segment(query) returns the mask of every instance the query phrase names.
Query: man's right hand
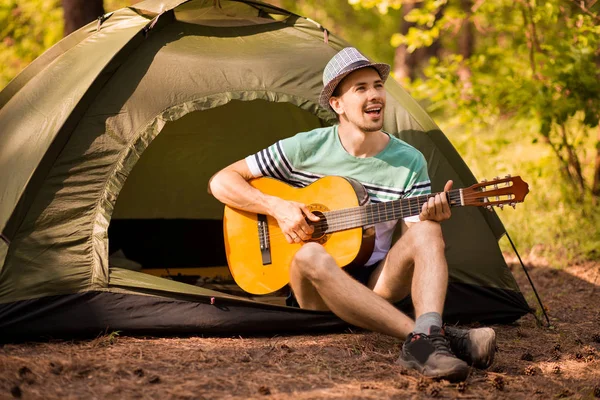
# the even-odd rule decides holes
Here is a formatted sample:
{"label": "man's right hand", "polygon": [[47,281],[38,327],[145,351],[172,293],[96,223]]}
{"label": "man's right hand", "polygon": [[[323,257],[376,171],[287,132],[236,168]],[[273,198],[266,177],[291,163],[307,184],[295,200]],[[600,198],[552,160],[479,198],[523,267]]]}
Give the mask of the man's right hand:
{"label": "man's right hand", "polygon": [[315,228],[307,223],[306,216],[312,221],[317,222],[320,218],[312,213],[305,204],[293,201],[289,201],[274,197],[271,202],[270,213],[277,221],[289,244],[307,241],[311,238]]}

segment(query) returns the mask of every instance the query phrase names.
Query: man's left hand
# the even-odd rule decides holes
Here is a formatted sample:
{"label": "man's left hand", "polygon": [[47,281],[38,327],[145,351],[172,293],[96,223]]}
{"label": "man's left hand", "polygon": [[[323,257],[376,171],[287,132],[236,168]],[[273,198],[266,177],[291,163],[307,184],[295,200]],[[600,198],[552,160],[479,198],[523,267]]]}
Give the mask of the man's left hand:
{"label": "man's left hand", "polygon": [[439,222],[449,219],[451,215],[451,212],[446,193],[452,189],[453,181],[449,180],[445,185],[443,193],[439,193],[429,199],[427,203],[423,204],[422,210],[418,218],[422,221],[429,220]]}

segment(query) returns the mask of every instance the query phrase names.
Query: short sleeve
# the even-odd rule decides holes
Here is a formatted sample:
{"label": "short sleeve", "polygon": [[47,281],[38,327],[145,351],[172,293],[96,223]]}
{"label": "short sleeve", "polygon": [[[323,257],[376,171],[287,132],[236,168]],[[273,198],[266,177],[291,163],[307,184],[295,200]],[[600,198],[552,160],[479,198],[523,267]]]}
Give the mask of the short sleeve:
{"label": "short sleeve", "polygon": [[404,197],[410,197],[428,194],[432,193],[431,192],[431,184],[427,169],[427,165],[425,160],[423,156],[419,152],[419,160],[415,169],[411,173],[408,184],[406,189],[406,193]]}
{"label": "short sleeve", "polygon": [[297,146],[297,140],[294,136],[279,141],[268,147],[254,154],[250,155],[245,158],[250,171],[255,178],[262,177],[271,177],[288,183],[291,179],[292,164],[290,160]]}

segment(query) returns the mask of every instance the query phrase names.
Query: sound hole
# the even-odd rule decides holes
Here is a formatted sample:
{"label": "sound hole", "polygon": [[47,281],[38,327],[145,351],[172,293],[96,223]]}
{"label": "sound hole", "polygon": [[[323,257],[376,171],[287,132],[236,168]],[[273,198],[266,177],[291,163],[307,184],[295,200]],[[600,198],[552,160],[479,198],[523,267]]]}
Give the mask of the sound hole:
{"label": "sound hole", "polygon": [[311,239],[314,241],[318,241],[325,236],[328,226],[327,220],[325,216],[322,212],[318,211],[311,211],[320,218],[320,221],[314,222],[307,220],[308,223],[314,227],[314,231]]}

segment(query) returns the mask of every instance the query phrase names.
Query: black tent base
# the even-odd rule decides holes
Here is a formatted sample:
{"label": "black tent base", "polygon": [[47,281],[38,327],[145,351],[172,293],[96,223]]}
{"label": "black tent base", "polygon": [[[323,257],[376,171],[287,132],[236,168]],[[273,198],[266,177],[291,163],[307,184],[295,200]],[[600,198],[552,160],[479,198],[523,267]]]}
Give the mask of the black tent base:
{"label": "black tent base", "polygon": [[[348,325],[331,313],[312,311],[260,303],[217,298],[211,302],[211,297],[175,298],[153,295],[91,291],[86,293],[52,296],[0,305],[0,342],[12,342],[28,340],[67,339],[78,337],[96,337],[104,332],[119,331],[125,335],[151,335],[155,336],[196,335],[223,336],[228,335],[245,335],[304,334],[328,331],[340,331]],[[483,323],[511,323],[530,311],[521,293],[450,283],[444,318],[447,323],[468,323],[477,321]],[[413,312],[408,298],[397,305],[409,315]]]}

